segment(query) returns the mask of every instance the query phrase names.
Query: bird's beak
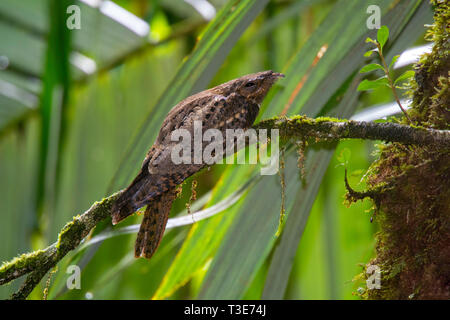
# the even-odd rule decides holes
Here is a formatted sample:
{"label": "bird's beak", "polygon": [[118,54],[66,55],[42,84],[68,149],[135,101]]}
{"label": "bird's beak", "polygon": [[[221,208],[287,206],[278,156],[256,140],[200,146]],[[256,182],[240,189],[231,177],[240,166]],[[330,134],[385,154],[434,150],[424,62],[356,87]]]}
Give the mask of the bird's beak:
{"label": "bird's beak", "polygon": [[284,74],[275,72],[272,72],[272,76],[276,78],[284,78],[285,76]]}

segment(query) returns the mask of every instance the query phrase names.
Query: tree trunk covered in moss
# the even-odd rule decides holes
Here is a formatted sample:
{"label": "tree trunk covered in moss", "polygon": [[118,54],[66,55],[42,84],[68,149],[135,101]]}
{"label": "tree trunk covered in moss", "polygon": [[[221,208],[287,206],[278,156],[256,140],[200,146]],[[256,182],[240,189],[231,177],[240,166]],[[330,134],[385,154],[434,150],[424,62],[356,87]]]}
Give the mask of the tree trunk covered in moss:
{"label": "tree trunk covered in moss", "polygon": [[[375,279],[365,272],[370,265],[377,266],[381,273],[380,289],[366,289],[362,296],[368,299],[450,299],[450,157],[448,148],[428,146],[408,146],[396,143],[381,146],[379,160],[372,164],[368,180],[370,189],[380,191],[372,196],[376,206],[375,218],[380,227],[376,241],[376,257],[367,265],[363,276],[368,280]],[[449,49],[450,45],[449,34],[450,9],[448,2],[433,0],[435,22],[428,31],[426,38],[435,42],[432,52],[423,56],[416,66],[416,76],[411,89],[412,109],[408,112],[413,121],[424,127],[449,130],[450,110],[449,72],[450,68]],[[349,200],[354,200],[348,195]]]}

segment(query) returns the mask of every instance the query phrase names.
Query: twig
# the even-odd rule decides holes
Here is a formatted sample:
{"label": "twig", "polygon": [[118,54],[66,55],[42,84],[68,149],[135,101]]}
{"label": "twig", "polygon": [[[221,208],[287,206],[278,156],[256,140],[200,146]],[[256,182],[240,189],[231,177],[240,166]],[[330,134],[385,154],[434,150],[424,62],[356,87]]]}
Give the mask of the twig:
{"label": "twig", "polygon": [[380,194],[382,189],[378,190],[359,191],[355,191],[350,185],[348,181],[347,168],[345,168],[345,170],[344,181],[347,192],[346,196],[346,200],[350,202],[355,202],[358,200],[362,200],[368,197],[374,199],[372,200],[376,200],[376,196]]}
{"label": "twig", "polygon": [[411,120],[406,111],[403,107],[397,94],[394,84],[390,75],[388,66],[387,65],[383,54],[382,53],[382,49],[380,44],[377,40],[376,44],[381,61],[383,65],[384,71],[388,80],[390,88],[391,88],[395,99],[400,108],[410,124],[413,124],[412,120]]}

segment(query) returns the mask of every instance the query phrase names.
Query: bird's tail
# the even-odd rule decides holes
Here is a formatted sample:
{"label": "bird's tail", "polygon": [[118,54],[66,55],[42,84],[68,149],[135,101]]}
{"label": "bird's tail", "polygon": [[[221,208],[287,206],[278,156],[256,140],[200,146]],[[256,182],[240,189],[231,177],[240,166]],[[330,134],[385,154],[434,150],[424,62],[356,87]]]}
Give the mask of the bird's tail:
{"label": "bird's tail", "polygon": [[147,204],[145,200],[150,200],[144,198],[150,187],[149,185],[151,182],[149,178],[147,173],[141,171],[138,175],[122,194],[118,198],[113,205],[112,210],[112,223],[116,224],[135,212],[136,211]]}
{"label": "bird's tail", "polygon": [[164,233],[171,208],[173,202],[176,197],[176,191],[171,190],[160,195],[148,204],[140,228],[135,245],[135,257],[144,257],[148,259],[153,255],[159,245]]}

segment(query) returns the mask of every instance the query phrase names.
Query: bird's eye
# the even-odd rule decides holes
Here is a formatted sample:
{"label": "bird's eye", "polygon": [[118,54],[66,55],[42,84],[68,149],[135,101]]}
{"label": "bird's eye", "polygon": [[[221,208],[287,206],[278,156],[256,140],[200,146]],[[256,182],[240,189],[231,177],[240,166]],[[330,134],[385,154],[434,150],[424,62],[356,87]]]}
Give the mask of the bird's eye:
{"label": "bird's eye", "polygon": [[255,86],[255,83],[253,82],[249,82],[245,84],[245,88],[246,86],[247,88]]}

